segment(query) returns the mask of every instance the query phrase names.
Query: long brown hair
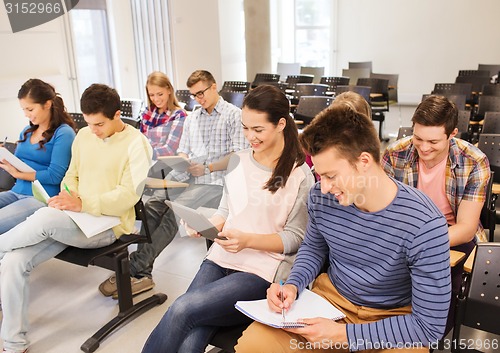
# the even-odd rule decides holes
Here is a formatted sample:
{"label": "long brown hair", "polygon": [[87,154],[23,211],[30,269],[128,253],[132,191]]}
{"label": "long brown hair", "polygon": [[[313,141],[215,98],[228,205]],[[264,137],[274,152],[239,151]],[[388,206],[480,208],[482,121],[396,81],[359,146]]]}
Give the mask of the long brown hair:
{"label": "long brown hair", "polygon": [[167,103],[167,110],[173,111],[177,109],[181,109],[180,105],[178,101],[173,87],[167,75],[162,72],[158,71],[154,71],[148,76],[146,84],[146,89],[148,104],[148,108],[152,110],[155,105],[150,99],[148,90],[147,86],[152,85],[157,86],[168,89],[170,92],[169,97]]}
{"label": "long brown hair", "polygon": [[[48,129],[42,133],[42,139],[38,143],[40,149],[44,149],[44,145],[49,142],[58,127],[63,124],[67,124],[75,130],[75,124],[73,120],[67,112],[62,98],[56,92],[53,86],[39,79],[28,79],[21,87],[18,93],[17,99],[29,98],[36,104],[44,105],[47,101],[53,101],[50,110],[51,115]],[[30,126],[23,134],[23,138],[17,142],[25,142],[28,134],[37,130],[39,126],[35,125],[30,122]]]}
{"label": "long brown hair", "polygon": [[298,135],[298,131],[295,123],[290,114],[290,104],[287,98],[277,87],[269,85],[260,85],[248,93],[244,98],[243,107],[261,112],[266,113],[268,121],[277,126],[281,118],[286,119],[286,125],[283,131],[284,139],[284,148],[278,162],[264,188],[268,189],[272,193],[276,192],[280,187],[284,187],[295,165],[300,167],[305,161],[305,154],[300,145]]}

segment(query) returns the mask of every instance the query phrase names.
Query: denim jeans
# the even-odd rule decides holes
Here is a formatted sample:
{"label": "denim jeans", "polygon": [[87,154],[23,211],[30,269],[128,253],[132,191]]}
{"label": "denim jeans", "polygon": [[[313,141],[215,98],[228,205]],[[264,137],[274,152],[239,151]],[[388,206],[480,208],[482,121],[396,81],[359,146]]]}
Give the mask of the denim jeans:
{"label": "denim jeans", "polygon": [[167,311],[159,323],[150,335],[143,349],[143,353],[155,353],[165,352],[192,353],[203,352],[219,327],[239,325],[252,322],[252,320],[234,308],[234,304],[239,300],[257,300],[266,298],[266,290],[271,284],[259,276],[253,274],[226,269],[221,267],[209,260],[204,261],[186,293],[177,298]]}
{"label": "denim jeans", "polygon": [[[174,238],[178,230],[178,221],[173,212],[164,202],[165,199],[170,199],[181,204],[195,209],[202,206],[208,207],[217,208],[220,202],[222,195],[222,186],[214,185],[192,184],[179,193],[175,193],[174,189],[168,189],[169,194],[165,196],[165,190],[158,191],[145,204],[146,215],[149,229],[151,233],[152,243],[143,243],[138,245],[137,250],[130,255],[130,272],[132,277],[152,277],[153,264],[157,257],[163,250]],[[141,229],[141,233],[144,234],[144,229]]]}
{"label": "denim jeans", "polygon": [[40,208],[45,206],[45,204],[37,200],[32,196],[19,194],[12,191],[0,192],[0,234],[3,234],[18,224],[22,222]]}
{"label": "denim jeans", "polygon": [[105,246],[114,242],[116,238],[112,230],[108,230],[88,238],[64,212],[48,207],[43,207],[37,211],[26,220],[0,236],[0,256],[2,270],[0,276],[0,287],[2,302],[3,318],[0,333],[3,340],[5,349],[16,351],[22,351],[29,346],[28,334],[29,276],[34,268],[41,263],[54,257],[69,245],[84,248],[96,248]]}

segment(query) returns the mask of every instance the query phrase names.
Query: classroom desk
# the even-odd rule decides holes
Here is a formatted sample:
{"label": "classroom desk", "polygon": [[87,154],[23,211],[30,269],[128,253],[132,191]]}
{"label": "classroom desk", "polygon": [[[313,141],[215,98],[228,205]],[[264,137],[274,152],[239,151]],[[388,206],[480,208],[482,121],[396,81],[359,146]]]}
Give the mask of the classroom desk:
{"label": "classroom desk", "polygon": [[453,250],[450,250],[450,266],[453,267],[465,257],[465,253]]}
{"label": "classroom desk", "polygon": [[190,185],[187,183],[180,182],[169,180],[148,177],[146,180],[146,187],[155,189],[176,188],[184,188]]}
{"label": "classroom desk", "polygon": [[473,265],[476,249],[476,247],[474,247],[469,256],[465,262],[463,267],[465,272],[471,273]]}

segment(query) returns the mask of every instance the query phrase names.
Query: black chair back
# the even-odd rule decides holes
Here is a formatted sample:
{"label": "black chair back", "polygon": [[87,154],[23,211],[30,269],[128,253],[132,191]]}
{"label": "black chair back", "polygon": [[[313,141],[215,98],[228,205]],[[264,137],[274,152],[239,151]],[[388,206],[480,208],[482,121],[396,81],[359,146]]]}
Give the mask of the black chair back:
{"label": "black chair back", "polygon": [[233,91],[221,91],[219,93],[221,97],[228,102],[236,106],[241,109],[243,105],[244,97],[245,99],[246,94],[245,92]]}
{"label": "black chair back", "polygon": [[327,94],[333,94],[337,91],[336,90],[337,85],[349,85],[350,78],[341,76],[342,77],[326,76],[322,76],[320,80],[320,84],[327,84],[329,87]]}
{"label": "black chair back", "polygon": [[196,99],[191,98],[191,94],[189,90],[177,90],[176,92],[176,96],[179,102],[181,102],[185,103],[185,105],[184,109],[187,111],[193,111],[199,104],[196,100]]}
{"label": "black chair back", "polygon": [[299,103],[296,110],[294,114],[294,119],[303,121],[305,125],[309,124],[316,115],[323,110],[330,106],[334,99],[330,97],[324,96],[303,96],[299,98]]}
{"label": "black chair back", "polygon": [[336,88],[336,95],[340,94],[344,92],[351,91],[355,92],[359,94],[369,103],[370,101],[370,97],[371,87],[367,86],[347,85],[338,85]]}
{"label": "black chair back", "polygon": [[483,119],[485,115],[486,112],[500,112],[500,97],[494,96],[480,96],[478,100],[477,110],[475,116],[474,115],[474,120],[479,121]]}
{"label": "black chair back", "polygon": [[470,142],[471,136],[470,123],[471,111],[469,110],[459,110],[458,115],[458,121],[457,125],[458,133],[459,131],[458,137],[462,139]]}
{"label": "black chair back", "polygon": [[88,126],[87,125],[86,121],[85,121],[82,113],[69,113],[69,114],[75,123],[76,127],[76,132],[80,129],[86,126]]}
{"label": "black chair back", "polygon": [[500,134],[487,134],[483,133],[479,135],[478,147],[487,157],[489,161],[490,165],[490,169],[495,172],[493,183],[500,183]]}
{"label": "black chair back", "polygon": [[490,70],[459,70],[459,72],[458,76],[476,76],[491,77],[489,71]]}
{"label": "black chair back", "polygon": [[251,84],[250,82],[242,81],[225,81],[221,90],[221,92],[223,91],[242,92],[247,93],[250,89]]}
{"label": "black chair back", "polygon": [[472,272],[464,277],[461,290],[458,297],[452,341],[457,343],[452,346],[452,352],[463,352],[467,345],[457,344],[468,340],[461,337],[461,326],[465,326],[498,335],[500,332],[500,326],[497,321],[500,316],[500,287],[499,283],[500,271],[500,243],[479,243],[476,248]]}
{"label": "black chair back", "polygon": [[280,74],[266,73],[257,73],[251,85],[251,88],[254,88],[261,84],[263,84],[271,82],[279,82],[280,78]]}
{"label": "black chair back", "polygon": [[481,133],[488,134],[500,134],[500,112],[490,112],[490,111],[485,113],[483,127]]}
{"label": "black chair back", "polygon": [[498,84],[488,84],[483,86],[482,93],[483,96],[500,96],[500,85]]}

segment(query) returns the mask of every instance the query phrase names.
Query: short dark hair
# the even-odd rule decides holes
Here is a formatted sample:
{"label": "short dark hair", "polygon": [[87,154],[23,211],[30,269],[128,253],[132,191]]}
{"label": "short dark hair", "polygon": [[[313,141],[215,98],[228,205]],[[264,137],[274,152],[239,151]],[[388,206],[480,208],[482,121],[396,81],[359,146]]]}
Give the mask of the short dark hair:
{"label": "short dark hair", "polygon": [[331,147],[336,148],[340,154],[353,165],[354,165],[362,152],[366,152],[372,155],[375,161],[380,162],[380,142],[374,125],[370,118],[366,115],[353,109],[352,105],[342,104],[334,104],[329,107],[318,114],[304,130],[300,137],[300,141],[305,150],[312,156],[316,155]]}
{"label": "short dark hair", "polygon": [[81,110],[83,114],[96,114],[101,113],[110,120],[114,120],[115,113],[121,109],[121,104],[120,97],[116,90],[104,84],[91,84],[83,93],[80,102]]}
{"label": "short dark hair", "polygon": [[417,107],[412,118],[413,127],[417,123],[424,126],[444,126],[447,137],[451,136],[450,135],[457,126],[458,122],[458,110],[455,104],[444,96],[432,95],[422,101]]}
{"label": "short dark hair", "polygon": [[192,87],[192,86],[201,81],[205,82],[210,86],[216,82],[212,74],[209,72],[205,70],[195,70],[189,77],[186,84],[188,88]]}

